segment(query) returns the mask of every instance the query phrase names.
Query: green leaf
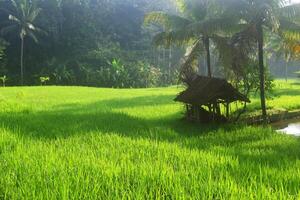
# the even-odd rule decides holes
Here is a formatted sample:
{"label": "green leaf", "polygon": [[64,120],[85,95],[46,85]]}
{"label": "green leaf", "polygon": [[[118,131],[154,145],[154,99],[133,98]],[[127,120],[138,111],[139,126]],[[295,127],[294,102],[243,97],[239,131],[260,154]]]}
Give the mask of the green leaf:
{"label": "green leaf", "polygon": [[166,30],[171,30],[178,29],[182,28],[186,26],[190,23],[190,21],[186,19],[179,16],[174,15],[170,15],[166,13],[162,12],[151,12],[145,16],[144,23],[146,25],[153,24],[157,24],[161,26]]}

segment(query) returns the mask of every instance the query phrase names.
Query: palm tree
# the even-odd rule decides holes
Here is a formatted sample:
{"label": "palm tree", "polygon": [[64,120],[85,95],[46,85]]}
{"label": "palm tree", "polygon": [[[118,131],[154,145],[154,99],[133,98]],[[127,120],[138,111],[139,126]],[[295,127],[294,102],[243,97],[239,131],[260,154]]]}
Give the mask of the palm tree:
{"label": "palm tree", "polygon": [[36,36],[35,37],[35,32],[43,32],[41,29],[34,25],[34,23],[38,16],[41,11],[41,8],[35,7],[37,6],[31,2],[33,1],[25,0],[11,0],[12,5],[13,9],[12,11],[7,11],[8,13],[8,18],[12,23],[1,30],[4,34],[5,33],[12,31],[16,31],[17,29],[21,42],[20,46],[21,44],[20,51],[21,51],[20,58],[20,65],[21,85],[25,84],[24,83],[24,66],[23,62],[24,54],[24,40],[26,36],[28,36],[32,38],[35,42],[38,42],[38,40]]}
{"label": "palm tree", "polygon": [[215,5],[213,1],[201,0],[177,0],[176,2],[182,15],[173,15],[162,12],[152,12],[146,15],[145,20],[145,24],[149,24],[153,23],[162,25],[164,30],[156,35],[154,38],[154,44],[158,46],[160,45],[168,47],[174,44],[184,46],[188,45],[187,51],[181,71],[181,79],[185,82],[187,82],[189,78],[189,74],[193,71],[192,67],[203,52],[206,54],[207,72],[209,77],[212,77],[211,62],[211,41],[219,34],[226,34],[233,31],[233,25],[237,28],[237,21],[230,16],[222,16],[221,10]]}
{"label": "palm tree", "polygon": [[278,58],[283,58],[285,62],[285,77],[286,83],[288,80],[288,65],[290,61],[296,58],[296,53],[294,50],[297,45],[298,44],[294,42],[296,41],[290,41],[287,39],[282,38],[277,36],[273,36],[274,37],[271,37],[268,46],[267,44],[268,48],[267,50],[269,51]]}
{"label": "palm tree", "polygon": [[296,20],[299,20],[300,10],[300,4],[288,5],[289,0],[219,0],[219,2],[226,11],[224,11],[228,14],[234,15],[237,18],[250,29],[255,31],[255,38],[257,43],[258,57],[258,62],[260,78],[260,90],[261,104],[263,120],[265,123],[267,120],[267,115],[265,95],[265,78],[264,55],[264,31],[272,32],[276,34],[285,39],[289,39],[289,41],[295,41],[300,39],[300,26]]}

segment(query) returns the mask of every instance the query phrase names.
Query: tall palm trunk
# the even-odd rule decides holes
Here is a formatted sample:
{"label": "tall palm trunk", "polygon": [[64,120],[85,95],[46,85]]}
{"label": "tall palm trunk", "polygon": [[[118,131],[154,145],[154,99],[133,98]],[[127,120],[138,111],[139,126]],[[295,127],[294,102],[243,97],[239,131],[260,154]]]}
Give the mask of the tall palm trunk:
{"label": "tall palm trunk", "polygon": [[211,69],[211,65],[210,50],[210,42],[209,37],[207,37],[205,36],[203,40],[204,40],[204,42],[206,53],[207,59],[206,57],[207,65],[208,73],[208,77],[212,77]]}
{"label": "tall palm trunk", "polygon": [[169,57],[168,72],[168,77],[170,84],[171,82],[171,74],[172,60],[172,47],[170,47],[169,52]]}
{"label": "tall palm trunk", "polygon": [[260,93],[261,103],[262,115],[264,123],[268,122],[267,121],[266,101],[265,96],[265,78],[264,59],[264,53],[263,46],[264,42],[263,35],[263,28],[261,23],[260,22],[257,26],[258,38],[258,58],[259,62],[260,82]]}
{"label": "tall palm trunk", "polygon": [[[205,36],[204,36],[203,40],[206,52],[206,59],[207,65],[208,77],[212,77],[211,69],[211,65],[210,48],[210,41],[209,37]],[[210,105],[208,106],[210,113],[212,109],[213,111],[213,117],[214,119],[215,110],[219,110],[217,109],[218,107],[217,103],[212,104],[214,105]]]}
{"label": "tall palm trunk", "polygon": [[24,78],[23,65],[24,50],[24,37],[21,37],[21,50],[20,63],[21,69],[20,67],[21,79],[21,84],[23,87],[24,82]]}
{"label": "tall palm trunk", "polygon": [[288,61],[285,61],[285,79],[287,83],[288,81]]}

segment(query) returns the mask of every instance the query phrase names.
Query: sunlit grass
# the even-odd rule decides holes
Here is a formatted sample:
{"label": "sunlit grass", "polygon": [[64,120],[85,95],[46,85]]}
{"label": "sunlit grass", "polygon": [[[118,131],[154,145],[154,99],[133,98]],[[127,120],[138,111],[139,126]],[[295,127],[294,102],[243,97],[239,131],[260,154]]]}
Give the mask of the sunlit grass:
{"label": "sunlit grass", "polygon": [[[183,105],[173,102],[174,96],[181,90],[175,87],[167,88],[128,90],[86,88],[82,87],[18,87],[0,89],[0,199],[296,199],[300,198],[300,139],[275,133],[270,127],[247,127],[243,125],[197,125],[182,121]],[[300,86],[293,82],[287,84],[282,81],[277,81],[276,98],[268,101],[268,105],[285,109],[300,108],[299,93]],[[251,106],[260,105],[257,97]]]}
{"label": "sunlit grass", "polygon": [[[270,111],[275,110],[291,110],[300,109],[300,79],[291,79],[287,82],[284,80],[276,80],[274,83],[274,89],[270,92],[267,93],[267,107]],[[248,111],[260,111],[260,103],[259,92],[251,95],[251,104],[248,105]],[[242,104],[237,107],[242,108]]]}

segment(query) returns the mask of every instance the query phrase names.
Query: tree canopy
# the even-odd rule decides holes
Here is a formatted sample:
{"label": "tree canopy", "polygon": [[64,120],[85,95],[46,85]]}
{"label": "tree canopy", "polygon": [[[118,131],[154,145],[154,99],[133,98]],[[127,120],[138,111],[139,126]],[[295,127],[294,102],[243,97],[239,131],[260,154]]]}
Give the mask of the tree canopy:
{"label": "tree canopy", "polygon": [[[114,87],[148,87],[152,81],[148,80],[144,83],[142,77],[148,76],[150,70],[156,78],[155,85],[164,85],[171,84],[166,81],[168,62],[163,55],[163,51],[154,49],[151,43],[151,33],[142,27],[143,19],[146,12],[156,9],[174,11],[174,7],[167,5],[165,1],[133,0],[122,1],[118,0],[107,1],[103,0],[49,0],[45,1],[39,0],[30,1],[26,0],[3,0],[0,4],[1,10],[6,12],[0,12],[0,23],[1,37],[9,44],[5,51],[7,62],[0,67],[5,69],[3,73],[9,77],[10,84],[20,84],[20,34],[15,30],[22,18],[22,10],[16,10],[15,5],[29,5],[30,9],[38,8],[27,17],[36,18],[33,23],[26,23],[26,34],[31,37],[24,37],[24,78],[26,84],[38,84],[40,76],[50,76],[49,84],[69,84]],[[108,81],[118,76],[112,62],[117,59],[119,64],[124,66],[122,77],[117,84]],[[33,32],[33,24],[35,29],[41,29],[44,33],[37,31]],[[172,66],[179,60],[173,59]],[[7,32],[14,29],[14,34]]]}
{"label": "tree canopy", "polygon": [[[26,85],[40,84],[40,77],[49,77],[47,84],[72,85],[82,85],[106,87],[145,87],[177,84],[178,74],[182,80],[189,72],[203,71],[202,75],[215,76],[222,76],[238,84],[258,89],[257,82],[249,76],[254,73],[258,76],[257,38],[258,23],[262,22],[263,39],[267,41],[262,46],[267,49],[265,45],[270,43],[268,38],[278,38],[277,44],[284,44],[280,51],[287,50],[293,54],[293,58],[298,58],[299,35],[298,31],[299,17],[299,4],[289,5],[283,0],[209,0],[178,0],[174,1],[156,0],[56,0],[1,0],[0,5],[0,36],[5,43],[1,44],[2,58],[0,64],[0,76],[8,75],[9,79],[8,84],[15,85],[20,83],[20,32],[15,29],[25,16],[29,17],[24,27],[28,37],[24,37],[24,69],[24,81]],[[22,15],[23,11],[14,5],[26,4],[30,15]],[[153,42],[157,47],[152,46]]]}

